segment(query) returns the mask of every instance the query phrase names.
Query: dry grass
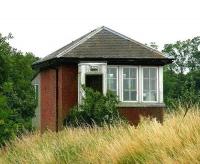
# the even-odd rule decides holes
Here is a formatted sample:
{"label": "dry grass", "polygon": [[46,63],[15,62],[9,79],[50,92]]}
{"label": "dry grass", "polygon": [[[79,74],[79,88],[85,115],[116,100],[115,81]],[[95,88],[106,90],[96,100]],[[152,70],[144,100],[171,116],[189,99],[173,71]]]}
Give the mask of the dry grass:
{"label": "dry grass", "polygon": [[164,123],[162,125],[155,121],[144,120],[137,128],[126,124],[117,125],[110,128],[106,126],[102,128],[68,128],[58,133],[47,132],[41,136],[40,134],[31,134],[15,141],[7,146],[5,150],[0,151],[0,163],[40,163],[44,164],[48,163],[200,163],[200,110],[194,107],[189,112],[183,120],[183,112],[171,114],[167,114]]}

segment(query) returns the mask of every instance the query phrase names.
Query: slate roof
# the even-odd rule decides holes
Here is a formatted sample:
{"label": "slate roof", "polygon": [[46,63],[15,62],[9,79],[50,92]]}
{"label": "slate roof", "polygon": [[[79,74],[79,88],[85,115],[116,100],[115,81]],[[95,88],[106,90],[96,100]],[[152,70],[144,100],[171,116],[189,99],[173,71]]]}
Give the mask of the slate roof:
{"label": "slate roof", "polygon": [[52,59],[61,58],[68,58],[73,59],[71,58],[85,59],[90,58],[119,59],[169,59],[165,57],[164,57],[162,53],[145,45],[125,36],[119,33],[104,26],[101,27],[96,29],[79,38],[78,39],[63,47],[47,56],[33,64],[38,64]]}

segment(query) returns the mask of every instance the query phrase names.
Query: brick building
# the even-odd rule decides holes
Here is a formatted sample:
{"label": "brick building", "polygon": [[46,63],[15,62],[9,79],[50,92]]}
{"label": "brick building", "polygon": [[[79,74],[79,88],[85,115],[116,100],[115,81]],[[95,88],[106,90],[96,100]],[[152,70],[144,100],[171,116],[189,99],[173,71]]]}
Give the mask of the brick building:
{"label": "brick building", "polygon": [[118,95],[120,102],[118,106],[120,113],[128,119],[131,123],[135,124],[139,123],[140,115],[153,117],[162,122],[163,118],[163,113],[165,105],[163,101],[163,66],[172,62],[172,59],[164,57],[162,53],[138,42],[108,28],[103,26],[94,30],[56,51],[33,64],[33,68],[39,70],[32,82],[35,87],[38,104],[36,111],[36,116],[33,120],[33,125],[42,131],[48,128],[54,131],[62,129],[63,121],[66,117],[71,107],[82,101],[83,91],[81,87],[82,84],[95,89],[105,94],[109,89]]}

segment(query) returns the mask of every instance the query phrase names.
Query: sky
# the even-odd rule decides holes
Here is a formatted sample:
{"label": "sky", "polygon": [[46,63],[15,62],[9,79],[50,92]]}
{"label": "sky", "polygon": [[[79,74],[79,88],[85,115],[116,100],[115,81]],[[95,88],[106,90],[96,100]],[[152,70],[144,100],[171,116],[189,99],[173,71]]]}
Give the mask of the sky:
{"label": "sky", "polygon": [[23,52],[31,52],[41,58],[45,56],[98,27],[105,26],[142,43],[156,42],[159,46],[159,50],[162,50],[164,44],[176,42],[178,40],[183,40],[190,39],[196,36],[200,36],[200,0],[99,0],[19,0],[0,0],[0,31],[4,36],[11,32],[14,37],[10,42],[12,46]]}

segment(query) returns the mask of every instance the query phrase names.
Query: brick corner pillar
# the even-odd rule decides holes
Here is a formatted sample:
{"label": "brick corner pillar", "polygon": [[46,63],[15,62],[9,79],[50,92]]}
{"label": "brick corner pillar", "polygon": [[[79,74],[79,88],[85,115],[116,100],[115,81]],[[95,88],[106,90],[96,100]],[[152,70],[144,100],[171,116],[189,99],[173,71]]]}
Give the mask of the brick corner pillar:
{"label": "brick corner pillar", "polygon": [[77,104],[78,100],[78,66],[74,64],[75,65],[70,64],[72,65],[63,65],[59,67],[58,68],[58,130],[61,130],[63,127],[63,123],[69,112],[72,107]]}
{"label": "brick corner pillar", "polygon": [[54,69],[47,69],[49,70],[45,70],[41,71],[41,110],[40,115],[41,113],[41,132],[43,132],[48,129],[54,131],[58,130],[57,129],[57,121],[56,116],[57,118],[56,109],[56,104],[57,106],[56,99],[56,70]]}

